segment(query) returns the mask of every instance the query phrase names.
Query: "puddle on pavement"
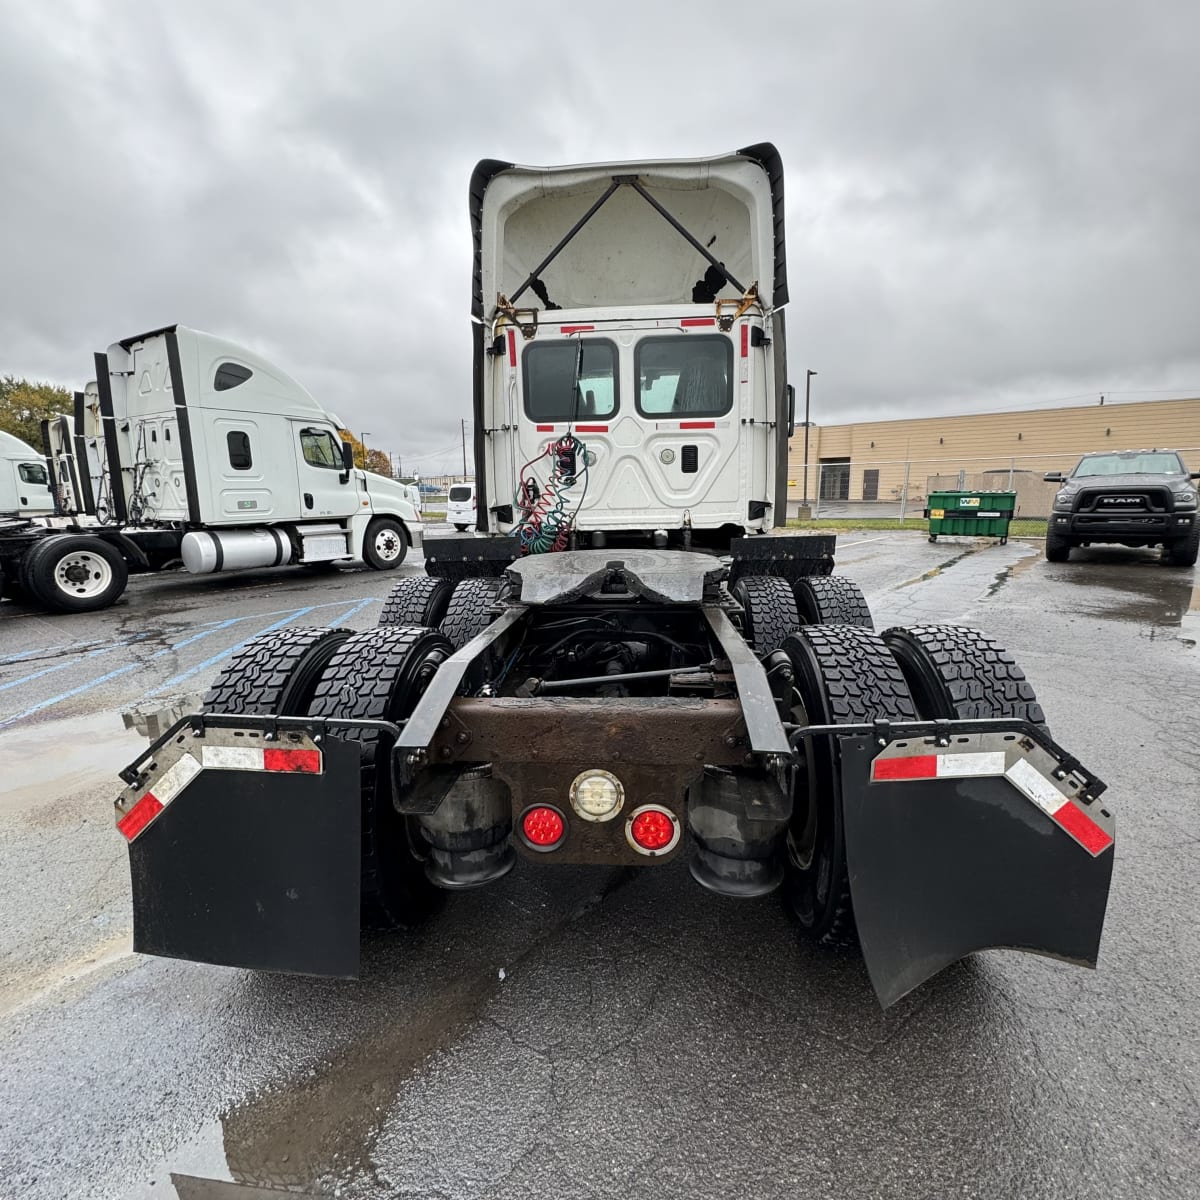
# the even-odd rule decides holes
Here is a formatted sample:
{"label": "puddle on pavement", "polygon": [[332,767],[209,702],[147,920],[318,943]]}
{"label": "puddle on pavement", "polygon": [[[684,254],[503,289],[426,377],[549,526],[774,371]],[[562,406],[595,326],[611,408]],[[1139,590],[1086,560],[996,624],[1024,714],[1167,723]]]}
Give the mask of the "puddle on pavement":
{"label": "puddle on pavement", "polygon": [[[147,1183],[126,1194],[127,1200],[175,1200],[162,1184],[169,1179],[179,1200],[229,1200],[276,1195],[333,1196],[338,1181],[369,1180],[382,1187],[372,1158],[375,1143],[401,1086],[433,1054],[454,1042],[478,1017],[502,984],[496,972],[489,970],[460,979],[416,1010],[396,1008],[389,1028],[348,1044],[337,1054],[287,1086],[254,1095],[202,1127],[194,1139],[173,1151],[168,1160],[147,1175]],[[271,976],[253,982],[251,991],[274,987]]]}
{"label": "puddle on pavement", "polygon": [[[338,1182],[369,1180],[381,1187],[372,1158],[374,1146],[399,1089],[429,1057],[459,1039],[503,984],[496,972],[489,970],[459,979],[417,1009],[397,1010],[393,1025],[349,1044],[301,1078],[275,1090],[255,1094],[200,1128],[198,1136],[172,1152],[125,1200],[239,1200],[259,1195],[334,1196]],[[269,990],[276,984],[268,975],[253,981],[251,988]],[[162,1188],[168,1179],[175,1190]]]}
{"label": "puddle on pavement", "polygon": [[915,585],[935,578],[953,567],[967,557],[977,552],[979,547],[972,546],[965,548],[962,552],[915,577],[904,581],[897,585],[898,589]]}
{"label": "puddle on pavement", "polygon": [[1020,559],[1008,565],[996,574],[992,583],[988,588],[986,594],[989,598],[993,596],[1006,584],[1031,570],[1041,560],[1039,555],[1031,552],[1023,555]]}
{"label": "puddle on pavement", "polygon": [[[376,1142],[401,1087],[434,1054],[456,1042],[480,1018],[507,976],[490,969],[459,977],[417,1003],[405,997],[388,1014],[391,1024],[349,1043],[303,1076],[281,1087],[253,1095],[202,1127],[199,1136],[170,1155],[127,1200],[172,1200],[160,1185],[167,1179],[183,1181],[184,1191],[175,1183],[178,1200],[240,1200],[244,1196],[283,1194],[319,1197],[336,1194],[341,1184],[366,1179],[382,1188],[373,1157]],[[545,927],[509,961],[508,973],[546,941],[602,904],[608,895],[634,878],[633,872],[615,871],[601,889]],[[247,1002],[269,1004],[269,992],[282,986],[278,978],[263,974],[251,980]],[[217,1183],[226,1184],[226,1191],[186,1190]]]}
{"label": "puddle on pavement", "polygon": [[1181,629],[1179,639],[1193,646],[1200,644],[1200,579],[1192,588],[1187,611],[1183,615],[1180,623]]}
{"label": "puddle on pavement", "polygon": [[[1134,584],[1132,588],[1112,591],[1112,603],[1085,602],[1078,605],[1077,611],[1104,619],[1167,628],[1194,627],[1198,624],[1195,614],[1200,614],[1200,584],[1194,583],[1191,577],[1179,578],[1163,574],[1156,577],[1124,575],[1118,582]],[[1090,575],[1087,582],[1093,584],[1100,581]]]}
{"label": "puddle on pavement", "polygon": [[0,736],[4,752],[4,779],[0,799],[0,807],[7,811],[45,807],[48,797],[75,793],[100,781],[111,781],[114,794],[120,789],[117,772],[146,747],[145,739],[133,732],[123,729],[120,715],[112,710],[76,718],[54,721],[6,730]]}
{"label": "puddle on pavement", "polygon": [[394,1023],[387,1031],[351,1044],[336,1058],[285,1090],[266,1093],[230,1110],[222,1118],[225,1161],[231,1176],[236,1182],[273,1187],[305,1187],[327,1178],[368,1178],[377,1183],[372,1155],[375,1142],[400,1087],[429,1056],[456,1040],[501,986],[497,974],[490,970],[460,980],[420,1010],[395,1010]]}

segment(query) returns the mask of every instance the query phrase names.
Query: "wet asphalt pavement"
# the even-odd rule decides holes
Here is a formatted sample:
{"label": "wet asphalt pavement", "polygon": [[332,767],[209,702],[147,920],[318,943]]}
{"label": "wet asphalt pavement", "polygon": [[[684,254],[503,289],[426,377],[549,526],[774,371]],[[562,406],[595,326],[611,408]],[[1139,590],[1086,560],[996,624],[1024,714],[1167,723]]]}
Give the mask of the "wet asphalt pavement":
{"label": "wet asphalt pavement", "polygon": [[131,955],[125,850],[110,821],[116,770],[145,744],[120,728],[119,710],[145,697],[199,692],[239,642],[274,623],[372,625],[392,578],[364,571],[312,576],[296,571],[137,580],[114,610],[85,617],[48,617],[0,606],[0,1195],[28,1197],[156,1197],[219,1200],[286,1194],[357,1197],[913,1197],[1179,1197],[1200,1195],[1200,821],[1200,596],[1194,571],[1161,568],[1152,553],[1100,547],[1048,565],[1033,544],[928,544],[921,534],[860,533],[841,538],[838,568],[865,588],[879,628],[936,619],[975,624],[1010,646],[1038,691],[1056,738],[1105,779],[1119,824],[1116,866],[1098,972],[1005,951],[973,956],[881,1013],[859,959],[801,945],[775,900],[723,901],[694,885],[683,862],[637,873],[521,865],[498,885],[454,896],[418,934],[368,940],[359,983],[274,977]]}

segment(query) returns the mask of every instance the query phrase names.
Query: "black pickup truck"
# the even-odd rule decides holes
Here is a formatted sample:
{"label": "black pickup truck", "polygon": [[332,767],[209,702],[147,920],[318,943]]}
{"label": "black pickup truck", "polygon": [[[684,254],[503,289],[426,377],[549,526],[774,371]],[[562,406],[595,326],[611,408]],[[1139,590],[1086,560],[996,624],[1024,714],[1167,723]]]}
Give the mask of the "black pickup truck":
{"label": "black pickup truck", "polygon": [[1189,566],[1196,564],[1200,542],[1200,519],[1197,514],[1197,491],[1193,481],[1200,479],[1200,472],[1189,473],[1175,450],[1137,450],[1085,454],[1068,477],[1059,472],[1045,474],[1045,481],[1061,483],[1048,523],[1045,552],[1048,561],[1067,561],[1071,548],[1096,543],[1114,543],[1133,547],[1162,546],[1164,560],[1168,565]]}

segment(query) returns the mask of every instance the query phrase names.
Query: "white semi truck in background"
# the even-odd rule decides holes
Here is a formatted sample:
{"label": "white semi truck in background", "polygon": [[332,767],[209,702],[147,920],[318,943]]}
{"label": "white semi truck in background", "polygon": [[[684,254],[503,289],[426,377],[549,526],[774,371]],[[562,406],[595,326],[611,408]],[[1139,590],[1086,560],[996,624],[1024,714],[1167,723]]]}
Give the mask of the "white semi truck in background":
{"label": "white semi truck in background", "polygon": [[9,433],[0,430],[0,519],[25,516],[39,516],[53,513],[54,507],[45,458],[26,443]]}
{"label": "white semi truck in background", "polygon": [[398,567],[410,549],[422,550],[422,520],[402,483],[354,467],[351,448],[340,440],[341,420],[324,409],[300,384],[262,357],[222,339],[177,324],[120,341],[95,356],[96,380],[75,397],[75,412],[44,423],[45,458],[17,462],[18,475],[52,472],[50,495],[40,510],[23,503],[0,527],[0,582],[50,611],[88,611],[109,606],[123,593],[130,572],[153,571],[181,563],[192,574],[296,564],[364,562],[379,571]]}

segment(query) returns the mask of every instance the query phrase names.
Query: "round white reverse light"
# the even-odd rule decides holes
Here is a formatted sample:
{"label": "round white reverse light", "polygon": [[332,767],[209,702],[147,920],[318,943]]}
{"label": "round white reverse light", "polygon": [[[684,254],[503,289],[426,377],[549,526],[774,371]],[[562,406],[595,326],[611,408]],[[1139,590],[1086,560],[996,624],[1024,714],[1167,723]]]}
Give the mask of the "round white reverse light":
{"label": "round white reverse light", "polygon": [[595,822],[609,821],[620,812],[624,802],[624,789],[619,779],[609,772],[598,769],[581,772],[573,781],[570,788],[570,800],[573,808],[582,819]]}

